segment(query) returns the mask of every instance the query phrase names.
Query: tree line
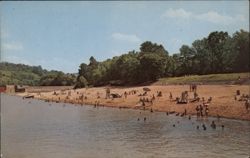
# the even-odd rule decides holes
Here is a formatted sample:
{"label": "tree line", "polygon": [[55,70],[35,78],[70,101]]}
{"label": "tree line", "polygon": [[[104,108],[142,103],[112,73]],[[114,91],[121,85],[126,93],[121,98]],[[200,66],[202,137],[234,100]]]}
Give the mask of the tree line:
{"label": "tree line", "polygon": [[77,79],[75,87],[78,88],[89,86],[98,86],[110,84],[113,85],[130,85],[148,82],[153,82],[162,77],[168,77],[190,75],[198,75],[222,73],[243,72],[248,72],[250,67],[249,54],[249,32],[242,30],[235,32],[231,37],[227,32],[219,31],[211,32],[208,36],[202,39],[195,40],[190,46],[184,45],[179,49],[179,53],[169,55],[168,51],[161,45],[150,41],[146,41],[140,45],[140,51],[134,51],[134,50],[120,56],[116,56],[111,59],[99,62],[92,56],[89,60],[89,64],[82,63],[79,68]]}
{"label": "tree line", "polygon": [[9,85],[21,85],[42,86],[70,86],[75,85],[76,81],[76,75],[72,74],[66,74],[60,71],[51,70],[51,71],[44,69],[40,66],[32,66],[21,64],[17,64],[5,62],[1,62],[0,65],[0,77],[1,75],[0,82],[0,86]]}

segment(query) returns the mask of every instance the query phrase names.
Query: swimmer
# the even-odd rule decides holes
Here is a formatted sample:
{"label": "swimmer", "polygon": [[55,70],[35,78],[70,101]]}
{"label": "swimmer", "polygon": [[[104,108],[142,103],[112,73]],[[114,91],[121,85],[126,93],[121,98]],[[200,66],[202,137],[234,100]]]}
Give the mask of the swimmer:
{"label": "swimmer", "polygon": [[224,129],[224,125],[221,125],[222,129],[223,131]]}
{"label": "swimmer", "polygon": [[206,127],[205,124],[202,125],[204,131],[205,129],[206,131]]}
{"label": "swimmer", "polygon": [[211,127],[214,129],[216,129],[216,125],[214,121],[212,121]]}

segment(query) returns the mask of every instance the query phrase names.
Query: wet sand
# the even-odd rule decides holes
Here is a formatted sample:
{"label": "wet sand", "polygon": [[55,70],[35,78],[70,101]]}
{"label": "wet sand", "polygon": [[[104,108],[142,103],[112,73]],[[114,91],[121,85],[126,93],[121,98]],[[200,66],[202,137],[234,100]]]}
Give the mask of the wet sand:
{"label": "wet sand", "polygon": [[[152,104],[148,102],[145,102],[145,110],[149,110],[167,112],[183,113],[186,108],[187,115],[196,115],[196,106],[202,104],[202,99],[198,102],[189,102],[186,104],[178,104],[174,101],[176,97],[181,97],[181,93],[184,91],[188,91],[188,95],[190,100],[194,97],[194,92],[190,92],[190,88],[189,85],[169,85],[165,86],[146,86],[152,91],[148,91],[146,96],[137,96],[144,93],[143,87],[130,87],[126,88],[122,87],[110,87],[110,93],[117,93],[123,96],[120,98],[110,98],[106,99],[106,87],[89,88],[85,88],[74,90],[59,90],[50,92],[32,93],[22,93],[16,94],[20,96],[30,95],[34,95],[35,98],[50,101],[63,102],[75,104],[79,104],[83,105],[85,104],[96,105],[98,101],[98,106],[102,106],[122,108],[144,109],[141,102],[139,102],[140,98],[145,98],[151,99],[154,94],[155,98]],[[209,110],[208,116],[212,116],[217,117],[218,115],[222,117],[235,119],[250,120],[250,109],[246,110],[245,105],[245,101],[241,101],[235,100],[236,91],[239,90],[241,94],[250,95],[250,87],[247,85],[198,85],[197,91],[199,98],[204,97],[205,103],[209,97],[212,97],[212,101],[208,104]],[[162,91],[162,97],[157,97],[157,91]],[[136,94],[129,94],[129,92],[134,90],[137,91]],[[169,97],[171,91],[173,97],[172,102]],[[126,98],[124,94],[125,90],[128,94]],[[83,99],[79,97],[83,95]],[[236,97],[239,99],[239,96]]]}

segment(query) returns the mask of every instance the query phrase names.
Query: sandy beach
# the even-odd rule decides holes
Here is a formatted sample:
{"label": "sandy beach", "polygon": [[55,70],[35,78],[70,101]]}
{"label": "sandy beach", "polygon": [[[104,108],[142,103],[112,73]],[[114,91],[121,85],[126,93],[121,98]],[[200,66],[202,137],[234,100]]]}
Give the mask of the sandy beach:
{"label": "sandy beach", "polygon": [[[169,85],[167,86],[146,86],[150,89],[145,96],[138,96],[144,93],[143,87],[131,87],[127,88],[117,87],[110,87],[110,94],[114,93],[119,94],[123,97],[119,98],[106,98],[106,91],[107,87],[90,88],[86,88],[74,90],[58,90],[49,92],[31,93],[18,93],[17,95],[21,96],[34,95],[34,98],[49,101],[61,102],[84,105],[85,104],[101,106],[113,107],[122,108],[128,108],[146,110],[151,110],[156,111],[167,112],[184,113],[185,109],[188,115],[196,115],[196,107],[204,102],[202,100],[194,102],[189,102],[186,104],[177,104],[175,98],[181,96],[181,92],[188,91],[189,101],[194,97],[194,92],[190,92],[190,88],[189,85]],[[217,117],[218,115],[221,117],[229,118],[246,120],[250,120],[250,109],[246,110],[245,101],[239,101],[239,99],[242,94],[249,95],[250,90],[248,85],[199,85],[197,88],[197,93],[200,98],[204,98],[205,102],[209,99],[207,98],[212,97],[212,101],[208,105],[209,109],[208,116],[212,116]],[[143,99],[143,98],[151,100],[154,94],[155,99],[152,103],[150,102],[145,102],[145,106],[142,106],[142,102],[140,102],[140,98]],[[237,100],[235,100],[236,92],[238,90],[240,90],[241,95],[237,96]],[[157,92],[162,91],[162,97],[157,97]],[[173,99],[170,101],[170,91],[172,94]],[[136,94],[130,94],[131,91],[136,91]],[[126,91],[127,96],[123,95]]]}

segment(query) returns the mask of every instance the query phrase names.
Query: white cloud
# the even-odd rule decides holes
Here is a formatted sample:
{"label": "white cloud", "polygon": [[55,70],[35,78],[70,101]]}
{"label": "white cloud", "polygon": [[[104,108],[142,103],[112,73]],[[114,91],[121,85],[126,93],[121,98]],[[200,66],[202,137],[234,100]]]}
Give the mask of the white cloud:
{"label": "white cloud", "polygon": [[167,10],[162,16],[168,18],[174,18],[185,19],[196,20],[205,21],[217,24],[224,24],[226,25],[239,22],[240,21],[245,21],[246,19],[244,15],[237,15],[234,17],[226,15],[223,15],[215,11],[209,11],[205,13],[198,14],[191,12],[185,10],[181,8],[179,9],[173,9],[171,8]]}
{"label": "white cloud", "polygon": [[3,43],[2,45],[2,49],[3,53],[5,51],[18,51],[23,50],[23,45],[20,43],[15,43],[17,42],[13,43]]}
{"label": "white cloud", "polygon": [[142,42],[141,41],[141,39],[135,35],[133,34],[127,34],[117,33],[113,33],[112,36],[113,39],[123,41],[134,43]]}
{"label": "white cloud", "polygon": [[175,10],[171,8],[167,10],[163,15],[163,17],[176,18],[191,18],[189,17],[193,14],[190,12],[188,12],[181,8],[182,9],[177,9]]}
{"label": "white cloud", "polygon": [[214,23],[219,23],[228,24],[232,23],[237,19],[235,19],[232,17],[224,15],[220,15],[220,14],[214,11],[209,11],[209,12],[198,15],[193,15],[194,17],[195,18],[199,20],[202,20]]}

